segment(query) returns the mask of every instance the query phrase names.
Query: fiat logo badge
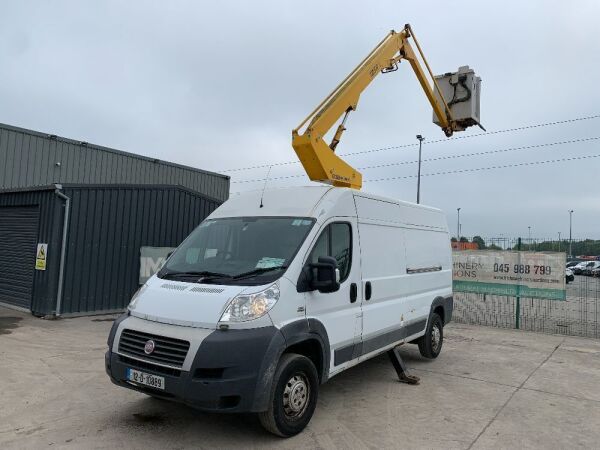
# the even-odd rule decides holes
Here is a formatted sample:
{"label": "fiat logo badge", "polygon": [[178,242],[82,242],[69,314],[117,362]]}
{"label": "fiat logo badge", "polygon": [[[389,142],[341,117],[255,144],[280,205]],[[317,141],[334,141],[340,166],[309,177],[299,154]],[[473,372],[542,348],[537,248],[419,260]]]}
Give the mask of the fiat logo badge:
{"label": "fiat logo badge", "polygon": [[148,355],[154,352],[155,348],[155,343],[153,340],[149,340],[145,343],[144,348],[144,353]]}

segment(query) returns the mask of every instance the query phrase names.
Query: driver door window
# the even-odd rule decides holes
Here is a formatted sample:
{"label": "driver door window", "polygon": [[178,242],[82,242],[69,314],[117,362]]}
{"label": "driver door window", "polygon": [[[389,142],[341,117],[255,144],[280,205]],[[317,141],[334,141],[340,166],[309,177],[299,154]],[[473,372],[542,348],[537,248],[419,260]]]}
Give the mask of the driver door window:
{"label": "driver door window", "polygon": [[337,262],[337,266],[340,272],[340,282],[342,282],[348,277],[351,268],[352,246],[352,232],[350,224],[341,222],[330,224],[323,230],[311,252],[307,263],[317,263],[320,256],[331,256],[335,258]]}

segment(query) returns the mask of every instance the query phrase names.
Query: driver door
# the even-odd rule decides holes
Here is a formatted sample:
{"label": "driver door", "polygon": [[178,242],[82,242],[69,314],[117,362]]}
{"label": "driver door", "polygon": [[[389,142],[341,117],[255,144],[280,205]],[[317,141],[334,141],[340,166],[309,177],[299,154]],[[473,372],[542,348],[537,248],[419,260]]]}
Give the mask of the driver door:
{"label": "driver door", "polygon": [[356,353],[361,340],[362,326],[362,297],[360,277],[360,253],[358,247],[358,232],[356,219],[343,217],[338,220],[333,219],[322,227],[306,259],[305,264],[316,263],[321,256],[331,256],[335,258],[340,275],[340,287],[338,291],[330,293],[322,293],[315,291],[306,292],[306,310],[307,318],[313,318],[321,322],[327,331],[330,347],[330,374],[341,371],[359,356]]}

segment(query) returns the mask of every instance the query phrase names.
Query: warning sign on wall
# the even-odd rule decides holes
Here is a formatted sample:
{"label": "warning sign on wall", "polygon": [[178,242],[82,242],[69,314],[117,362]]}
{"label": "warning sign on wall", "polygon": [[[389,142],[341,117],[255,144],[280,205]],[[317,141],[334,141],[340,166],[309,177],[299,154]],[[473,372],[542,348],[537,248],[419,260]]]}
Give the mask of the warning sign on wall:
{"label": "warning sign on wall", "polygon": [[38,270],[46,270],[47,253],[48,245],[47,243],[38,243],[37,245],[36,258],[35,269]]}

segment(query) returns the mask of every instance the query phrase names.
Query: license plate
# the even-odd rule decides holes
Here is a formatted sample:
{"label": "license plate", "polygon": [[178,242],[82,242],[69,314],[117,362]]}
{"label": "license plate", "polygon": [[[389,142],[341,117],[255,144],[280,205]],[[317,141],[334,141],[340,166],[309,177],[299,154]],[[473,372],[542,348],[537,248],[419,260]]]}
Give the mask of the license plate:
{"label": "license plate", "polygon": [[128,368],[127,371],[127,379],[135,383],[140,384],[154,388],[164,390],[165,388],[165,381],[164,377],[157,376],[136,370]]}

